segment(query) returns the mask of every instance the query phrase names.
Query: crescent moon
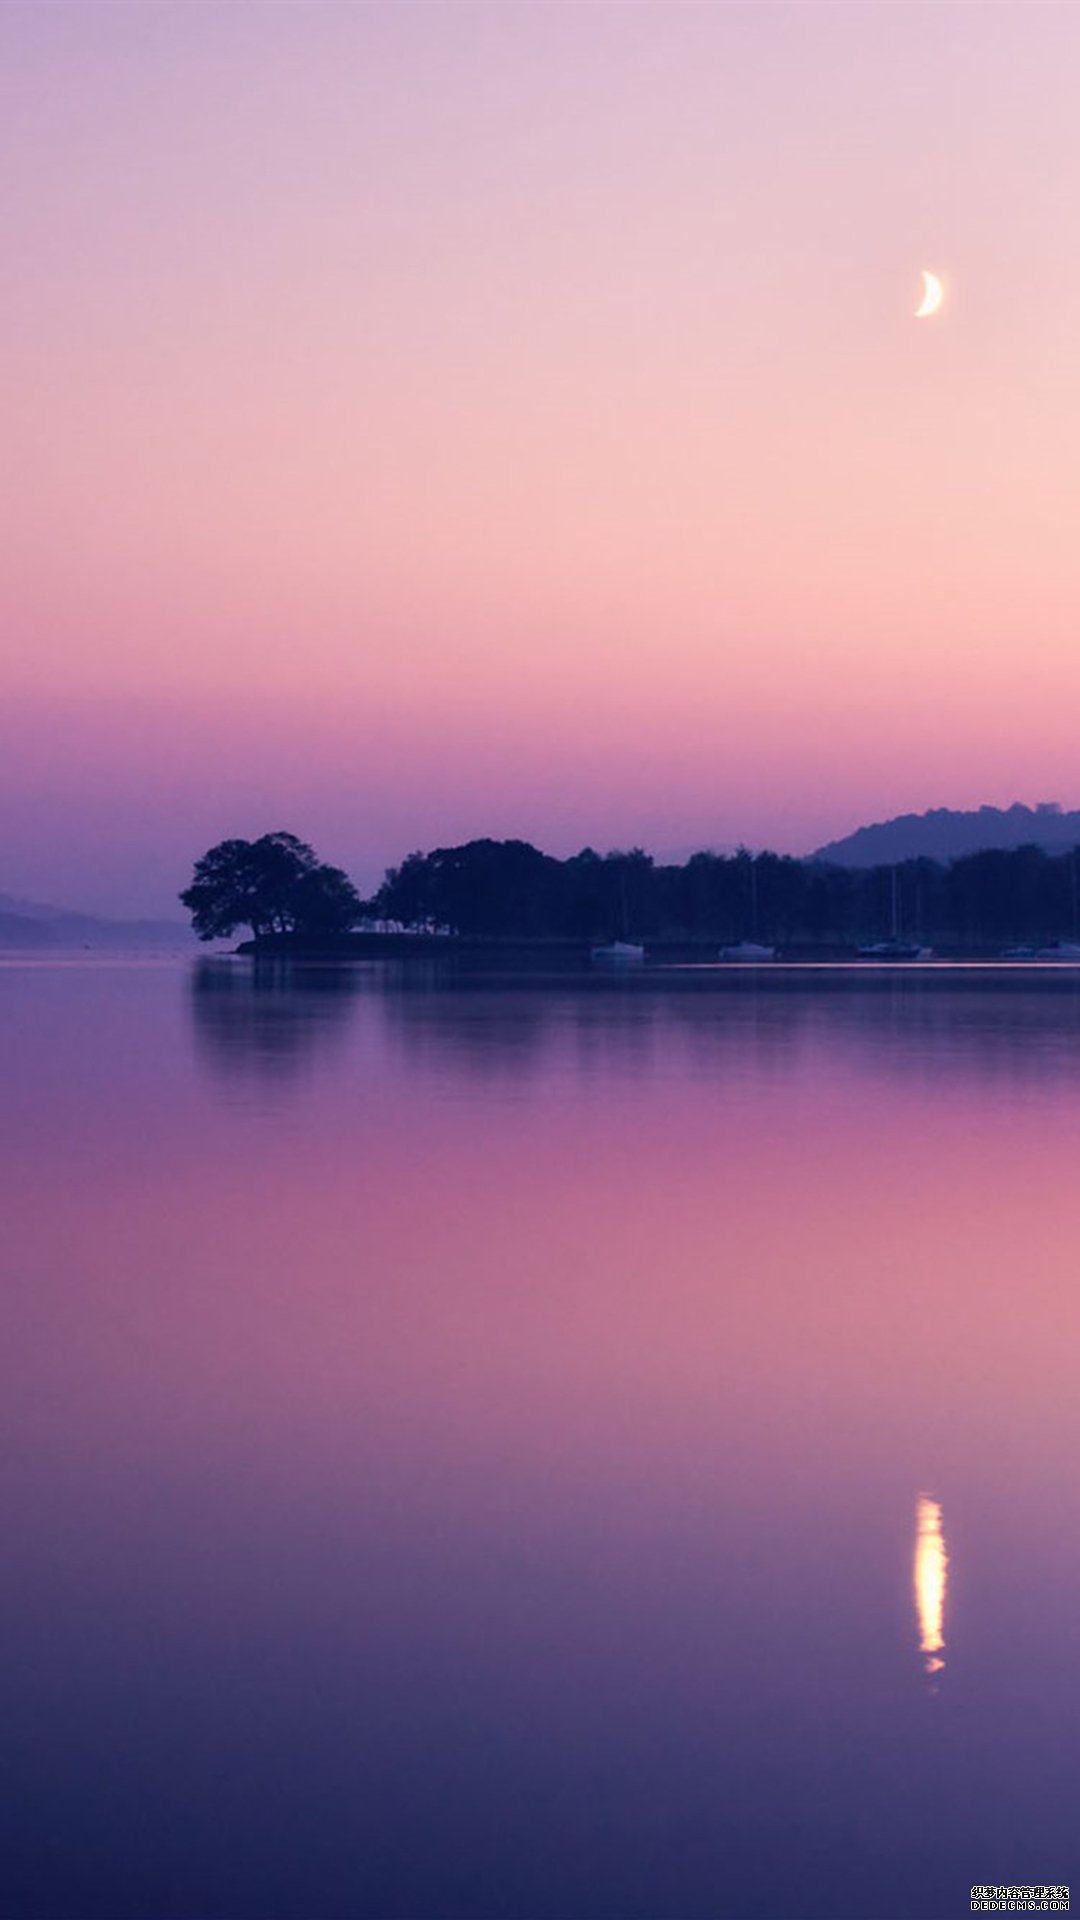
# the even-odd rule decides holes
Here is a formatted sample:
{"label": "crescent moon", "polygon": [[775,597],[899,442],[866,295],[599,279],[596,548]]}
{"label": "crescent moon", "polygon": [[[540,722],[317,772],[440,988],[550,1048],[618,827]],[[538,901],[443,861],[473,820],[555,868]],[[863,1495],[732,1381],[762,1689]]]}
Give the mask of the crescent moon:
{"label": "crescent moon", "polygon": [[942,305],[944,294],[942,282],[937,276],[926,270],[922,270],[924,289],[921,303],[915,311],[915,318],[926,318],[936,313]]}

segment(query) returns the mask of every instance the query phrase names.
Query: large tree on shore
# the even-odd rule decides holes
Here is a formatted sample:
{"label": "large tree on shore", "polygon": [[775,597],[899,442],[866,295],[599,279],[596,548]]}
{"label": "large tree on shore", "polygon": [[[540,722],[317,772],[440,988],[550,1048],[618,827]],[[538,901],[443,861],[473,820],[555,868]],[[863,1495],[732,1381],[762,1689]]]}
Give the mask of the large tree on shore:
{"label": "large tree on shore", "polygon": [[211,848],[196,863],[192,884],[178,896],[191,915],[195,933],[204,940],[231,936],[239,927],[248,926],[256,939],[286,933],[326,937],[346,932],[361,917],[362,904],[343,870],[320,863],[311,847],[290,833],[280,831],[264,835],[254,841],[228,839]]}

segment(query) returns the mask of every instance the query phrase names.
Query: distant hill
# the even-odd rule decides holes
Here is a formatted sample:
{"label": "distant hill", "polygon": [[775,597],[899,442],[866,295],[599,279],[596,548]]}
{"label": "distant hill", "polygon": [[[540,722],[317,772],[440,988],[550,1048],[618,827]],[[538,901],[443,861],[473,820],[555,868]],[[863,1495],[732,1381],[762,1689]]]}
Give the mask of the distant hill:
{"label": "distant hill", "polygon": [[191,945],[192,935],[184,921],[126,920],[90,915],[0,894],[0,950],[89,949],[118,952],[125,951],[173,950]]}
{"label": "distant hill", "polygon": [[908,814],[860,828],[848,836],[819,848],[811,858],[851,867],[871,867],[925,856],[943,862],[989,848],[1009,849],[1032,844],[1060,853],[1080,844],[1080,811],[1065,812],[1057,803],[1042,803],[1032,808],[1019,802],[1004,810],[987,806],[964,812],[939,807],[922,814]]}

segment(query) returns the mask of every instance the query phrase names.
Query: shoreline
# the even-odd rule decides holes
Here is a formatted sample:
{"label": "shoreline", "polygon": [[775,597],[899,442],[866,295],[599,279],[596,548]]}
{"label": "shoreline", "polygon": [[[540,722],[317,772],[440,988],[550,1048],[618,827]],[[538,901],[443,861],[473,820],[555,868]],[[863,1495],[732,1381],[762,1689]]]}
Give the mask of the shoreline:
{"label": "shoreline", "polygon": [[711,957],[716,949],[650,948],[643,962],[624,964],[596,963],[579,943],[522,944],[454,941],[412,936],[374,936],[361,946],[336,944],[323,946],[247,942],[219,960],[250,962],[254,978],[286,983],[290,977],[346,976],[352,971],[400,988],[567,990],[586,992],[759,994],[856,992],[873,993],[990,991],[1080,993],[1080,961],[1008,960],[988,955],[946,955],[930,960],[869,960],[848,956],[787,957],[767,962],[734,962]]}
{"label": "shoreline", "polygon": [[644,943],[644,958],[630,961],[594,960],[590,942],[573,939],[523,940],[399,933],[358,934],[322,942],[303,941],[287,935],[242,941],[231,952],[232,956],[261,961],[319,964],[348,962],[437,963],[472,966],[571,969],[602,977],[623,979],[661,972],[698,972],[766,976],[786,971],[817,972],[930,974],[963,970],[1016,974],[1068,974],[1080,971],[1080,954],[1058,958],[1009,956],[996,949],[944,945],[924,957],[863,956],[850,947],[791,945],[769,960],[721,959],[717,944],[660,939]]}

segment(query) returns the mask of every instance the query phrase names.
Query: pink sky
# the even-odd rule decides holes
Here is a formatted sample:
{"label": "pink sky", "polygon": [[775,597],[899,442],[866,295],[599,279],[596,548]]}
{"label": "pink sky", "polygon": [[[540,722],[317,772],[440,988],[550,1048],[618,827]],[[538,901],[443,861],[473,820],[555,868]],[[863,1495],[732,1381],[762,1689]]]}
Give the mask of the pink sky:
{"label": "pink sky", "polygon": [[[8,829],[0,889],[113,908],[163,910],[210,839],[287,825],[367,883],[409,849],[483,833],[524,835],[555,851],[638,842],[658,850],[744,841],[802,851],[865,820],[928,805],[1080,798],[1074,731],[1080,696],[1075,510],[1080,419],[1080,256],[1075,245],[1080,15],[1067,7],[101,6],[7,6],[1,12],[4,281],[0,787]],[[943,273],[950,297],[937,320],[914,322],[923,266]]]}

